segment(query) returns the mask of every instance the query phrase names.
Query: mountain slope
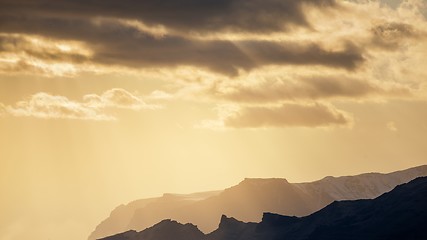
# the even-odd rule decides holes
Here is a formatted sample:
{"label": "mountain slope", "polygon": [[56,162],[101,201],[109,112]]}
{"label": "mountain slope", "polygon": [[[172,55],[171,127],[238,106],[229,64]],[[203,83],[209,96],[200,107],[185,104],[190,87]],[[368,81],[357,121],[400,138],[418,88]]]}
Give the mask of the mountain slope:
{"label": "mountain slope", "polygon": [[269,213],[264,213],[261,223],[245,223],[222,215],[218,229],[209,234],[205,235],[198,230],[194,225],[188,224],[183,225],[173,221],[165,220],[156,225],[141,232],[130,231],[103,239],[106,240],[190,240],[277,240],[281,239],[304,240],[344,239],[349,240],[382,239],[409,239],[416,240],[427,239],[427,231],[426,227],[427,217],[427,177],[422,177],[397,187],[392,191],[372,200],[336,201],[319,211],[309,216],[298,218]]}
{"label": "mountain slope", "polygon": [[427,231],[425,228],[427,220],[427,178],[423,177],[397,187],[392,191],[372,200],[337,201],[331,204],[319,211],[309,216],[300,218],[292,218],[270,214],[265,214],[262,222],[258,224],[257,229],[247,236],[263,236],[257,239],[274,239],[279,238],[283,239],[304,240],[339,239],[427,239]]}
{"label": "mountain slope", "polygon": [[191,222],[197,225],[202,231],[207,232],[213,231],[217,226],[217,221],[223,214],[234,217],[246,222],[260,222],[264,212],[272,212],[284,215],[297,216],[306,216],[320,209],[337,200],[371,199],[391,190],[397,185],[408,182],[420,176],[427,176],[427,165],[414,168],[386,174],[370,173],[355,176],[337,177],[326,177],[318,181],[306,183],[290,183],[284,179],[246,179],[237,185],[222,191],[201,193],[195,196],[189,195],[164,195],[163,197],[150,200],[148,204],[130,204],[114,211],[104,222],[99,225],[89,238],[91,240],[132,229],[140,231],[164,219],[172,219],[185,223]]}
{"label": "mountain slope", "polygon": [[315,215],[308,218],[301,224],[304,225],[315,219],[320,223],[327,213],[336,211],[345,212],[340,217],[333,219],[333,223],[328,226],[318,226],[308,239],[331,239],[331,237],[341,239],[427,239],[427,231],[426,227],[427,217],[427,178],[423,177],[412,181],[408,184],[401,185],[397,187],[392,191],[379,197],[372,201],[364,200],[366,201],[345,202],[332,204]]}
{"label": "mountain slope", "polygon": [[[162,197],[136,200],[126,205],[121,205],[112,211],[109,217],[100,223],[88,238],[92,240],[97,239],[133,229],[142,230],[140,227],[133,228],[130,223],[132,222],[135,215],[139,217],[138,222],[145,228],[150,226],[164,219],[168,219],[173,218],[174,209],[181,208],[185,206],[212,196],[214,196],[220,193],[220,191],[208,191],[210,192],[205,192],[189,194],[164,194]],[[141,209],[145,209],[142,214],[134,214]],[[144,215],[143,219],[139,218]]]}
{"label": "mountain slope", "polygon": [[315,209],[317,211],[333,201],[342,200],[372,199],[392,190],[398,185],[408,182],[418,177],[427,176],[427,165],[421,166],[386,174],[372,173],[367,173],[354,176],[332,177],[326,177],[318,181],[306,183],[299,183],[293,184],[318,201]]}

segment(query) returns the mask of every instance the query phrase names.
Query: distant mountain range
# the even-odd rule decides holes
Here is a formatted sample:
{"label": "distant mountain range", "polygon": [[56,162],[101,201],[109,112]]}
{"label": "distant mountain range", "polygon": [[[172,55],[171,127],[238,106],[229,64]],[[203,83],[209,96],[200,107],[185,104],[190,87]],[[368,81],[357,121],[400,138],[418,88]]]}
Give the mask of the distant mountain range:
{"label": "distant mountain range", "polygon": [[[109,217],[99,224],[89,238],[91,240],[113,235],[119,232],[126,232],[116,240],[129,239],[140,239],[141,233],[134,231],[127,232],[132,229],[139,231],[154,226],[142,232],[147,235],[156,235],[156,223],[161,222],[162,228],[171,227],[170,233],[174,229],[185,230],[208,239],[213,236],[221,235],[224,228],[229,225],[237,225],[232,228],[250,232],[250,227],[260,229],[271,219],[277,218],[279,221],[290,222],[297,227],[305,218],[287,217],[271,214],[262,214],[268,212],[291,216],[305,216],[316,212],[334,201],[364,199],[372,199],[390,191],[398,185],[408,182],[418,177],[427,176],[427,165],[387,174],[369,173],[355,176],[337,177],[326,177],[318,181],[306,183],[290,183],[283,179],[246,179],[237,185],[224,190],[183,195],[171,194],[164,194],[163,197],[139,200],[118,207],[111,213]],[[310,216],[315,216],[336,205],[345,205],[346,201],[330,205],[319,212]],[[206,233],[215,230],[221,217],[221,223],[219,229],[206,236],[199,230]],[[235,218],[247,222],[258,222],[262,220],[260,224],[251,223],[246,224],[233,219]],[[234,218],[228,218],[222,215],[232,216]],[[177,223],[193,223],[183,225]],[[144,236],[144,240],[152,239]],[[168,238],[158,238],[155,240],[160,240]],[[173,219],[177,221],[167,220],[162,219]],[[236,239],[231,237],[226,240]],[[123,238],[125,234],[128,238]],[[117,238],[107,238],[112,240]]]}
{"label": "distant mountain range", "polygon": [[409,183],[401,185],[375,199],[336,201],[314,214],[304,217],[291,217],[268,213],[264,213],[262,221],[258,223],[245,223],[222,215],[218,229],[207,235],[203,234],[194,224],[183,224],[170,220],[165,220],[141,232],[130,231],[102,239],[105,240],[228,240],[277,240],[281,239],[300,240],[309,240],[344,239],[349,240],[384,239],[401,239],[422,240],[427,239],[427,177],[422,177],[414,180]]}

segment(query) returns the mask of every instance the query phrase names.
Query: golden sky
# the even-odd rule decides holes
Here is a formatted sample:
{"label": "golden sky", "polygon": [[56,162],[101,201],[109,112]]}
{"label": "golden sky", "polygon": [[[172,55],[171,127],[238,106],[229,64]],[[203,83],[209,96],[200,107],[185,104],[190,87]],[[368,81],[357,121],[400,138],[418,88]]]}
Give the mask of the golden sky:
{"label": "golden sky", "polygon": [[427,163],[427,2],[423,0],[203,0],[123,1],[103,0],[84,1],[78,0],[0,0],[0,194],[0,240],[84,240],[94,228],[115,206],[140,198],[160,195],[165,192],[185,193],[226,188],[248,177],[285,177],[291,182],[312,181],[328,175],[348,175],[372,171],[389,172]]}

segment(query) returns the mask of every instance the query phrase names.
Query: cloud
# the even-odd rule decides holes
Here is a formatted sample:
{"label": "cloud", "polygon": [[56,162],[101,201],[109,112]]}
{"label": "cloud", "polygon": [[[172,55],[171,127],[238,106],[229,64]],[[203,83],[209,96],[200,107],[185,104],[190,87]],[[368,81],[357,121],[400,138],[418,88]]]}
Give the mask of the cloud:
{"label": "cloud", "polygon": [[250,103],[272,103],[285,101],[312,100],[341,99],[353,100],[356,99],[389,98],[399,98],[412,97],[414,90],[402,84],[378,82],[353,77],[334,75],[329,76],[325,75],[303,75],[277,76],[269,76],[266,73],[265,78],[257,78],[251,81],[247,79],[240,81],[221,81],[213,84],[204,91],[213,98],[218,99],[222,99],[235,102]]}
{"label": "cloud", "polygon": [[239,129],[248,128],[274,128],[297,127],[322,127],[345,126],[350,126],[352,123],[352,118],[346,113],[336,109],[332,106],[318,103],[308,104],[285,103],[279,106],[270,107],[268,106],[247,106],[249,107],[228,106],[226,105],[219,108],[219,120],[206,120],[200,123],[197,127],[204,128],[220,129],[223,128],[235,128]]}
{"label": "cloud", "polygon": [[[262,32],[283,31],[292,26],[310,27],[306,19],[305,10],[311,8],[327,9],[338,5],[334,0],[183,0],[178,2],[174,0],[164,0],[160,1],[150,0],[139,1],[123,0],[119,2],[112,0],[97,0],[93,1],[71,0],[34,0],[30,2],[23,0],[16,0],[12,1],[2,0],[0,14],[4,16],[29,16],[33,17],[48,16],[52,18],[83,19],[92,18],[93,16],[139,20],[147,25],[160,25],[173,30],[187,33],[192,32],[227,31]],[[55,21],[50,24],[55,25]]]}
{"label": "cloud", "polygon": [[14,34],[0,34],[0,52],[7,52],[12,53],[17,52],[45,60],[50,61],[84,62],[89,58],[91,54],[90,50],[84,47],[83,44],[71,41],[53,41],[50,39],[42,38],[34,36],[28,37],[24,35]]}
{"label": "cloud", "polygon": [[[84,61],[90,61],[98,64],[127,66],[135,68],[193,66],[228,75],[237,75],[239,69],[247,71],[267,65],[319,65],[334,68],[353,70],[364,61],[362,50],[349,43],[341,49],[328,49],[316,43],[310,42],[255,40],[249,40],[235,41],[214,39],[208,40],[189,38],[177,35],[166,35],[160,38],[151,34],[143,32],[131,25],[124,25],[118,21],[110,20],[89,21],[79,20],[70,21],[44,18],[11,17],[7,19],[0,19],[3,23],[2,30],[6,32],[21,32],[29,34],[40,34],[58,39],[72,40],[84,42],[92,51],[90,56],[78,57],[68,57],[70,62],[77,63]],[[23,50],[40,59],[52,59],[55,54],[41,54],[42,50],[33,52]],[[17,47],[17,51],[23,48]],[[51,24],[52,20],[56,24]]]}
{"label": "cloud", "polygon": [[[356,71],[360,65],[376,57],[371,51],[377,47],[395,49],[403,41],[418,35],[423,26],[409,18],[399,19],[394,15],[397,10],[388,12],[373,4],[338,2],[331,0],[245,0],[187,0],[178,4],[171,0],[159,2],[153,1],[133,2],[126,5],[127,1],[118,3],[109,0],[89,2],[64,0],[54,1],[46,1],[36,0],[30,3],[22,0],[15,1],[3,1],[0,12],[1,32],[38,35],[53,40],[68,40],[78,41],[90,51],[90,55],[72,51],[67,53],[45,48],[28,47],[21,43],[16,45],[13,51],[17,52],[21,51],[38,60],[49,61],[60,61],[75,64],[92,63],[107,66],[124,66],[136,69],[147,68],[171,68],[183,66],[191,66],[236,77],[241,69],[248,71],[271,65],[326,66],[333,69],[344,69]],[[250,35],[242,39],[229,39],[226,34],[214,39],[203,39],[195,38],[193,33],[202,31],[198,36],[224,31],[228,29],[239,36],[249,32],[258,36]],[[30,61],[16,62],[16,66],[24,67],[33,66]],[[304,30],[294,29],[282,30],[294,25],[309,27]],[[162,29],[160,34],[152,33],[150,29]],[[390,17],[379,15],[384,13],[392,13]],[[71,71],[66,65],[57,67]],[[321,10],[320,19],[318,13],[309,9]],[[365,12],[361,12],[361,6],[365,6]],[[370,16],[362,19],[362,14]],[[280,34],[275,38],[272,33]],[[357,9],[351,13],[350,8]]]}
{"label": "cloud", "polygon": [[313,43],[308,44],[291,42],[287,43],[281,43],[269,41],[247,41],[233,42],[225,40],[203,40],[187,39],[175,36],[167,36],[160,39],[147,35],[141,35],[135,38],[130,35],[126,41],[115,41],[111,39],[100,44],[92,60],[102,64],[115,64],[138,68],[139,67],[167,67],[192,66],[207,69],[219,73],[227,75],[236,76],[239,69],[249,71],[267,65],[317,65],[351,70],[355,68],[364,61],[361,51],[356,49],[348,48],[341,50],[331,50],[325,49],[318,45]]}
{"label": "cloud", "polygon": [[411,25],[406,23],[396,22],[384,22],[376,25],[371,28],[372,36],[372,42],[377,46],[387,49],[395,49],[399,47],[404,41],[408,39],[421,37],[423,34],[419,32]]}
{"label": "cloud", "polygon": [[105,108],[118,108],[129,109],[137,111],[143,109],[155,109],[156,107],[152,105],[148,105],[139,98],[135,96],[123,89],[116,88],[107,91],[100,95],[92,94],[85,95],[82,102],[74,101],[62,96],[53,95],[43,92],[36,93],[29,98],[25,100],[18,102],[13,106],[6,106],[0,103],[0,115],[8,115],[18,117],[32,117],[46,119],[75,119],[84,120],[107,121],[116,120],[116,117],[105,112]]}
{"label": "cloud", "polygon": [[147,109],[154,109],[159,108],[159,106],[146,104],[141,98],[134,95],[123,89],[117,88],[109,90],[100,95],[92,94],[85,95],[83,98],[85,105],[94,108],[106,108],[108,107],[119,108],[136,110]]}
{"label": "cloud", "polygon": [[28,100],[20,101],[14,106],[10,106],[6,107],[7,113],[10,115],[18,117],[33,117],[47,119],[71,119],[94,120],[103,121],[116,119],[113,117],[99,112],[98,109],[88,107],[83,104],[69,99],[63,96],[56,96],[41,92],[31,96]]}
{"label": "cloud", "polygon": [[77,65],[87,63],[92,53],[86,46],[80,42],[72,41],[67,41],[53,40],[48,38],[37,36],[30,36],[23,34],[0,34],[0,62],[2,63],[0,66],[0,71],[7,73],[22,73],[26,72],[35,74],[39,74],[59,76],[70,76],[75,74],[78,70]]}
{"label": "cloud", "polygon": [[[3,0],[0,14],[1,32],[7,33],[31,34],[53,39],[81,41],[91,51],[91,55],[84,55],[74,52],[57,54],[51,50],[28,48],[19,43],[15,48],[15,52],[22,51],[38,60],[63,61],[74,64],[89,62],[110,66],[115,65],[136,68],[171,68],[183,66],[191,66],[237,77],[239,70],[251,71],[258,68],[271,65],[326,66],[333,69],[344,69],[356,71],[361,64],[367,61],[372,47],[367,45],[365,37],[371,36],[375,46],[394,47],[404,35],[412,35],[416,33],[416,24],[404,23],[392,17],[383,16],[383,12],[390,13],[374,4],[339,2],[332,0],[188,0],[178,3],[172,0],[135,2],[128,0],[117,2],[111,0],[86,2],[66,0],[50,1],[35,0],[30,3],[24,0],[10,1]],[[192,32],[215,33],[228,30],[235,34],[242,34],[249,32],[259,37],[231,40],[224,35],[216,39],[195,39]],[[35,66],[28,61],[18,61],[15,67]],[[307,27],[303,30],[293,28],[284,34],[283,30],[295,25]],[[149,31],[156,28],[163,29],[161,34],[155,34]],[[279,38],[270,37],[272,32],[282,34]],[[60,65],[58,69],[68,69],[66,65]],[[368,10],[360,11],[364,5]],[[320,10],[320,15],[312,9]],[[353,14],[349,8],[356,9]],[[383,19],[380,24],[376,18]],[[369,17],[363,18],[361,14]],[[42,68],[47,68],[45,63]]]}

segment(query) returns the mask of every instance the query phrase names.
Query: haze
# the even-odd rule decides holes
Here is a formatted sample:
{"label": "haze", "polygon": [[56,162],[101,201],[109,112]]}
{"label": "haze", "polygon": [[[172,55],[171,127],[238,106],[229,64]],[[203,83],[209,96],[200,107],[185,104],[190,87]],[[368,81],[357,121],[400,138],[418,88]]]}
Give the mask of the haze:
{"label": "haze", "polygon": [[185,193],[222,189],[236,184],[245,178],[285,178],[290,182],[305,182],[319,179],[329,175],[340,176],[371,172],[391,172],[427,163],[427,100],[426,95],[427,63],[427,2],[422,0],[343,1],[337,0],[219,0],[150,1],[0,0],[0,240],[85,240],[100,221],[106,218],[115,206],[141,198],[159,196],[166,192]]}

